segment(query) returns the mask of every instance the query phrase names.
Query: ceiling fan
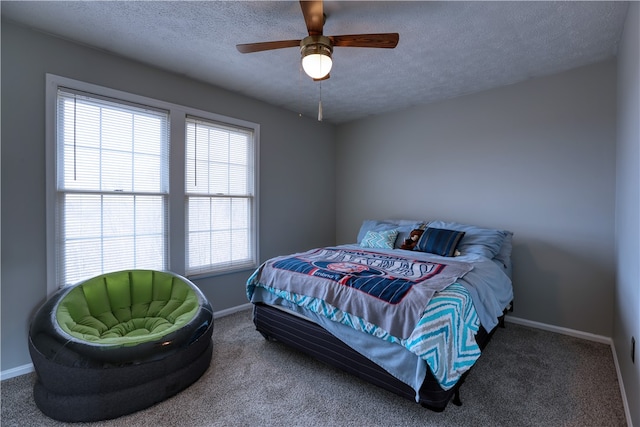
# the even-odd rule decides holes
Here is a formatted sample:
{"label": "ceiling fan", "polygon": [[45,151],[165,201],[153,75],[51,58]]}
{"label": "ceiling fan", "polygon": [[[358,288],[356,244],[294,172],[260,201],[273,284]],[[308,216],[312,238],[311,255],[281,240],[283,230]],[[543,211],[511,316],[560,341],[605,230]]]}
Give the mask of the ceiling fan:
{"label": "ceiling fan", "polygon": [[399,33],[364,34],[329,36],[323,36],[323,28],[326,18],[324,13],[322,0],[307,1],[301,0],[300,4],[309,35],[301,40],[286,40],[241,44],[235,45],[240,53],[248,53],[299,46],[302,58],[302,66],[306,73],[315,80],[323,80],[328,79],[332,64],[333,47],[395,48],[399,39]]}

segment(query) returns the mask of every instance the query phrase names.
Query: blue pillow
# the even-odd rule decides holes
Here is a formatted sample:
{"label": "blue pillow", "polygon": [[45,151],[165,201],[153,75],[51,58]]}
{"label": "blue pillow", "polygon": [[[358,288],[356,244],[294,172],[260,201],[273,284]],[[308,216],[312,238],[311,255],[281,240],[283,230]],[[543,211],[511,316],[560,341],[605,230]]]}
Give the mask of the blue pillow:
{"label": "blue pillow", "polygon": [[504,240],[502,245],[498,253],[494,258],[502,263],[506,268],[510,265],[510,261],[512,249],[512,242],[513,232],[505,231],[507,233]]}
{"label": "blue pillow", "polygon": [[427,227],[420,238],[414,250],[431,253],[443,256],[450,257],[454,255],[458,244],[465,234],[465,232],[461,231],[452,230]]}
{"label": "blue pillow", "polygon": [[393,249],[398,233],[399,232],[395,229],[391,230],[379,231],[368,231],[360,243],[361,247],[372,248],[376,248]]}
{"label": "blue pillow", "polygon": [[436,221],[432,221],[427,225],[430,227],[443,228],[465,232],[463,239],[459,242],[458,249],[462,255],[474,254],[483,256],[490,259],[494,258],[499,252],[508,233],[507,231],[480,227],[452,222]]}

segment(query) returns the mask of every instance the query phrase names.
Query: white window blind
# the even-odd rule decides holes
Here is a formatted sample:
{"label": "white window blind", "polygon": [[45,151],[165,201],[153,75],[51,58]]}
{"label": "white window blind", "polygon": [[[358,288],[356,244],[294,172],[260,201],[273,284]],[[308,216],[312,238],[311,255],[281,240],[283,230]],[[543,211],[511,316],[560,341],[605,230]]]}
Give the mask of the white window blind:
{"label": "white window blind", "polygon": [[168,112],[76,91],[59,87],[57,97],[56,178],[56,246],[58,286],[66,286],[102,273],[131,268],[168,269],[168,243],[169,137]]}
{"label": "white window blind", "polygon": [[257,261],[255,236],[256,218],[254,179],[255,167],[255,143],[253,130],[224,124],[193,117],[186,117],[186,173],[185,180],[187,203],[187,239],[186,272],[190,275],[224,271],[241,267],[254,267]]}

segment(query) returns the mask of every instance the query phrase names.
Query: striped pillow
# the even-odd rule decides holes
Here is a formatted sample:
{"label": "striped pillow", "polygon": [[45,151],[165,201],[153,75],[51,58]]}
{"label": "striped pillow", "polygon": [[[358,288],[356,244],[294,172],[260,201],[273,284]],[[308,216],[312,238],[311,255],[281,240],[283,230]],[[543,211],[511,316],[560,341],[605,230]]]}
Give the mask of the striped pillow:
{"label": "striped pillow", "polygon": [[361,242],[361,247],[374,248],[378,248],[393,249],[395,241],[398,235],[398,231],[396,228],[392,230],[380,231],[367,231],[367,232]]}
{"label": "striped pillow", "polygon": [[466,232],[451,230],[427,227],[420,238],[414,250],[431,253],[448,257],[454,256],[458,244]]}

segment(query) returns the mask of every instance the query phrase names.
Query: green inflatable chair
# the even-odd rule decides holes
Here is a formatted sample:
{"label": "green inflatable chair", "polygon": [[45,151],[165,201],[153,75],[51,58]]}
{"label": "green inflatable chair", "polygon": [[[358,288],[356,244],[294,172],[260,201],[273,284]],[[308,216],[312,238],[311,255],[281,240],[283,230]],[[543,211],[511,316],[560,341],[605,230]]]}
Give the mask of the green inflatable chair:
{"label": "green inflatable chair", "polygon": [[173,273],[148,270],[129,270],[104,274],[59,291],[46,301],[37,311],[32,321],[29,336],[29,349],[37,377],[34,387],[34,401],[44,414],[59,421],[72,422],[88,422],[114,418],[146,408],[178,393],[200,378],[209,366],[212,354],[213,311],[207,299],[197,287],[187,279]]}

